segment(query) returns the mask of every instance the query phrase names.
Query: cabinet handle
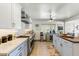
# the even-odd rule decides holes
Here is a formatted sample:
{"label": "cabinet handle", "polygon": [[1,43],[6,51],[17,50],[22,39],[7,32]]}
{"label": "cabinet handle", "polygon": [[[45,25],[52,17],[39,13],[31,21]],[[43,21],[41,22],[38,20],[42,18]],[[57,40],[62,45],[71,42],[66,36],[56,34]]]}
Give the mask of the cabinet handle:
{"label": "cabinet handle", "polygon": [[22,53],[20,53],[19,56],[22,56]]}
{"label": "cabinet handle", "polygon": [[21,47],[17,50],[19,50],[23,47]]}

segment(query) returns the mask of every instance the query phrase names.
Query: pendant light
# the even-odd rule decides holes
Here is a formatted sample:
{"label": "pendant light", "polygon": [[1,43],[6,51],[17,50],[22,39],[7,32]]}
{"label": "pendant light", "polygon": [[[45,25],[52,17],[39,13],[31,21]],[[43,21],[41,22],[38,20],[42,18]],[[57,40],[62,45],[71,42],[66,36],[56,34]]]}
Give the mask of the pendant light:
{"label": "pendant light", "polygon": [[56,18],[56,14],[54,10],[53,12],[50,8],[49,13],[49,21],[47,21],[51,24],[55,24],[54,18],[55,19]]}
{"label": "pendant light", "polygon": [[52,24],[53,19],[52,18],[52,12],[53,11],[49,10],[49,22],[48,20],[49,24]]}

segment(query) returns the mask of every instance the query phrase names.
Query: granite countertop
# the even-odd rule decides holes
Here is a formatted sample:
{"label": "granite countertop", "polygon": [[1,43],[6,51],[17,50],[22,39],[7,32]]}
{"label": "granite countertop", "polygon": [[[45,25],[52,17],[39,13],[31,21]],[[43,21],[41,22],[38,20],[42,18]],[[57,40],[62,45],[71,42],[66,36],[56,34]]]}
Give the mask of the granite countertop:
{"label": "granite countertop", "polygon": [[64,37],[60,35],[55,34],[61,38],[74,43],[79,43],[79,37],[75,37],[71,38],[67,37]]}
{"label": "granite countertop", "polygon": [[66,40],[70,41],[74,43],[79,43],[79,38],[63,38]]}
{"label": "granite countertop", "polygon": [[29,38],[15,38],[14,40],[10,41],[9,41],[6,43],[4,43],[0,44],[0,55],[6,55],[10,53],[17,47],[21,44],[26,40]]}
{"label": "granite countertop", "polygon": [[29,38],[31,38],[36,34],[34,33],[32,34],[27,34],[24,36],[29,36]]}
{"label": "granite countertop", "polygon": [[31,38],[36,34],[34,33],[30,34],[26,34],[18,36],[19,37],[27,37]]}

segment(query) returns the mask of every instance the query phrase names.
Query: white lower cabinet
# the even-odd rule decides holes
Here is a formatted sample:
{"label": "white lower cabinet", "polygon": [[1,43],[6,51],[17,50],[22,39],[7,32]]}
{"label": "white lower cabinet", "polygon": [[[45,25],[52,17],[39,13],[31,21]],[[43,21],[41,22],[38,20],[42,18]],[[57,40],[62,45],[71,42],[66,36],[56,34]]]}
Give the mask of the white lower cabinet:
{"label": "white lower cabinet", "polygon": [[63,40],[55,35],[53,35],[53,43],[55,48],[57,49],[61,56],[62,51],[60,50],[62,50],[61,45],[61,40]]}
{"label": "white lower cabinet", "polygon": [[61,56],[62,54],[62,42],[61,44],[62,40],[62,39],[58,37],[58,43],[57,41],[58,47],[59,48],[57,48]]}
{"label": "white lower cabinet", "polygon": [[[23,56],[23,50],[22,50],[15,55],[16,56]],[[14,56],[14,55],[13,54],[13,56]]]}
{"label": "white lower cabinet", "polygon": [[55,35],[53,35],[53,43],[55,48],[58,49],[58,43],[59,39],[58,41],[59,38]]}
{"label": "white lower cabinet", "polygon": [[23,49],[24,53],[23,51],[23,56],[27,56],[27,42],[25,42],[24,45],[24,51]]}
{"label": "white lower cabinet", "polygon": [[8,55],[11,56],[27,56],[27,41],[24,42],[20,45]]}
{"label": "white lower cabinet", "polygon": [[73,51],[72,48],[73,50],[72,42],[66,40],[62,40],[62,55],[65,56],[72,56],[73,52],[72,54]]}
{"label": "white lower cabinet", "polygon": [[79,56],[79,43],[75,43],[74,45],[73,43],[73,56]]}
{"label": "white lower cabinet", "polygon": [[53,43],[55,47],[62,57],[63,56],[79,56],[79,43],[76,43],[63,39],[57,35],[53,35]]}
{"label": "white lower cabinet", "polygon": [[25,54],[25,52],[23,48],[16,56],[25,56],[24,52]]}

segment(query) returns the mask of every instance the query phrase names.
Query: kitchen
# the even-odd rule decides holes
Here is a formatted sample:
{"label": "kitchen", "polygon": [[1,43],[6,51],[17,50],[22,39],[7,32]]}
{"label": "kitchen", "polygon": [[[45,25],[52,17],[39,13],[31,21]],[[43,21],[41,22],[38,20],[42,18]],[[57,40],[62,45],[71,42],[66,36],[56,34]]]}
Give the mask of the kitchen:
{"label": "kitchen", "polygon": [[78,24],[79,20],[79,3],[0,3],[0,56],[79,56],[79,50],[78,52],[79,48],[79,22]]}

